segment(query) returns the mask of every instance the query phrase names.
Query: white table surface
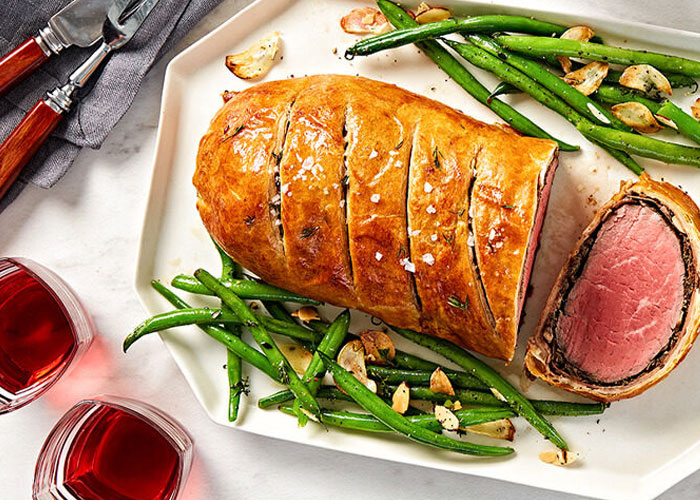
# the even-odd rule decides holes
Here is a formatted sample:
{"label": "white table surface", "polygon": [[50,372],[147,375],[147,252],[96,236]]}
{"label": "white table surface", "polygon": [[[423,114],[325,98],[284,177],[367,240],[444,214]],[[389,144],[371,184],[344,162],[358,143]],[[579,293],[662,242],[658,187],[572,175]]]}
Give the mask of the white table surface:
{"label": "white table surface", "polygon": [[[348,455],[252,435],[213,424],[197,403],[185,381],[157,337],[146,338],[126,356],[119,349],[123,338],[145,315],[132,288],[137,245],[148,190],[164,72],[167,60],[160,62],[146,78],[132,108],[113,131],[100,151],[84,151],[64,179],[49,192],[29,186],[7,210],[0,214],[0,255],[30,257],[55,270],[76,289],[94,318],[100,335],[79,365],[40,400],[16,412],[0,417],[0,498],[9,500],[30,498],[35,459],[46,436],[59,417],[78,400],[99,394],[113,394],[148,401],[178,419],[193,436],[196,444],[194,463],[183,498],[199,500],[210,499],[302,497],[309,499],[399,498],[542,499],[573,499],[578,497],[497,481]],[[697,0],[606,0],[582,1],[506,0],[507,4],[536,6],[570,12],[598,12],[612,16],[689,30],[699,30],[700,4]],[[168,59],[236,13],[250,0],[226,0],[197,26]],[[667,500],[687,500],[700,498],[700,471],[658,497]]]}

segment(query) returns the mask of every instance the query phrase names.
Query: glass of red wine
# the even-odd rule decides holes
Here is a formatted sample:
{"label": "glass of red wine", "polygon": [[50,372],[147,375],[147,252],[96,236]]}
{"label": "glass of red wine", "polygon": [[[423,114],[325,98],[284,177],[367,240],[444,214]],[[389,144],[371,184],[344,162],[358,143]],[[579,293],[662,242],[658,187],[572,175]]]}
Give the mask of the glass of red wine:
{"label": "glass of red wine", "polygon": [[184,486],[191,465],[193,444],[191,439],[178,423],[152,406],[137,401],[109,396],[81,401],[64,415],[51,432],[40,453],[36,466],[33,493],[33,500],[93,500],[171,500],[177,498]]}
{"label": "glass of red wine", "polygon": [[49,270],[30,259],[18,258],[0,258],[0,414],[14,410],[33,401],[50,388],[85,351],[94,337],[94,328],[90,318],[73,291],[62,279]]}

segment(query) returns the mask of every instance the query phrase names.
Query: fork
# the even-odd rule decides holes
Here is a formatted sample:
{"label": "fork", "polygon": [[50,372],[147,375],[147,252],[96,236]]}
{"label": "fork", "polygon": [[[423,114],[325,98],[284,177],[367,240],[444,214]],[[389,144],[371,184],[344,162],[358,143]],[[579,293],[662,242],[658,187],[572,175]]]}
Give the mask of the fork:
{"label": "fork", "polygon": [[30,110],[3,143],[0,147],[0,199],[4,195],[24,167],[59,124],[74,102],[72,98],[77,89],[82,88],[110,54],[125,45],[133,36],[159,0],[115,0],[108,11],[107,18],[103,27],[103,42],[84,63],[70,75],[66,84],[53,89]]}

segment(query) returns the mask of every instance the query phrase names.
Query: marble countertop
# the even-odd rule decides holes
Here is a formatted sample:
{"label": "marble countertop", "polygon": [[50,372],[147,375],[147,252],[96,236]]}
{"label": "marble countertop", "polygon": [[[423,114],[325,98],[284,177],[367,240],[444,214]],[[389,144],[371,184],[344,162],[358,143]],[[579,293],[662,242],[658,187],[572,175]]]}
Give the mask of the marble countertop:
{"label": "marble countertop", "polygon": [[[0,255],[30,257],[53,269],[75,288],[95,320],[99,336],[80,364],[41,399],[25,408],[2,417],[0,477],[2,499],[27,499],[31,494],[34,466],[42,443],[59,417],[77,401],[98,394],[118,395],[148,401],[176,418],[189,430],[196,443],[195,459],[183,498],[196,499],[303,497],[310,499],[332,498],[434,498],[439,490],[441,498],[502,499],[573,499],[578,497],[503,482],[359,457],[261,437],[213,424],[200,407],[172,359],[155,336],[143,340],[143,345],[126,356],[120,351],[121,340],[144,315],[133,288],[137,246],[149,186],[163,78],[167,61],[162,61],[147,75],[132,107],[98,151],[84,150],[64,179],[48,192],[29,186],[11,206],[0,215]],[[514,5],[555,5],[558,10],[573,12],[599,9],[599,13],[696,31],[700,5],[694,0],[668,2],[628,1],[507,1]],[[208,32],[250,2],[245,0],[227,0],[205,18],[168,58]],[[665,500],[697,499],[700,492],[700,471],[659,497]]]}

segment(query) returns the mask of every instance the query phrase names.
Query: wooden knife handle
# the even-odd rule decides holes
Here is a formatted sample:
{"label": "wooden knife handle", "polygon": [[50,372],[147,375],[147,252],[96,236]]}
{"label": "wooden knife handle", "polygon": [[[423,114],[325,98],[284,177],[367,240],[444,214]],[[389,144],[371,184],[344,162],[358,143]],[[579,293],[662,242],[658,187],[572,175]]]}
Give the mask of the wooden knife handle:
{"label": "wooden knife handle", "polygon": [[23,168],[62,120],[63,114],[52,109],[44,100],[40,100],[26,115],[4,142],[0,146],[0,199],[16,179]]}
{"label": "wooden knife handle", "polygon": [[0,60],[0,96],[7,91],[14,85],[26,77],[49,58],[33,37],[30,37],[1,59]]}

